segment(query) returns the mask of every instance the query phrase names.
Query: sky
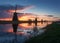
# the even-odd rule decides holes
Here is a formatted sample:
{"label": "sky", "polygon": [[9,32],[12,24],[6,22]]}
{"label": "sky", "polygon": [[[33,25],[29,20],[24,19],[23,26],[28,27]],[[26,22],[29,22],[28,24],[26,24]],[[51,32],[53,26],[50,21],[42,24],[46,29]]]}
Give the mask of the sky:
{"label": "sky", "polygon": [[28,6],[35,6],[30,9],[23,11],[25,13],[33,13],[39,15],[53,15],[59,17],[60,17],[60,0],[0,0],[0,5],[8,5],[6,6],[11,5],[15,5]]}

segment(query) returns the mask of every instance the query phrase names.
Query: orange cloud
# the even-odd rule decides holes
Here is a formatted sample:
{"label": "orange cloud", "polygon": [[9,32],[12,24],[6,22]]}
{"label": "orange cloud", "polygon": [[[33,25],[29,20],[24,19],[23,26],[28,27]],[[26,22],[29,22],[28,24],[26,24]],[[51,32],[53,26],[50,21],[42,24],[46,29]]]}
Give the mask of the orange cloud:
{"label": "orange cloud", "polygon": [[1,22],[2,20],[7,21],[12,21],[12,18],[0,18]]}
{"label": "orange cloud", "polygon": [[23,10],[20,11],[23,11],[36,7],[32,5],[30,6],[25,7]]}
{"label": "orange cloud", "polygon": [[[32,5],[31,6],[27,6],[21,9],[19,8],[17,8],[16,12],[17,12],[21,13],[19,12],[23,11],[36,7]],[[7,10],[7,12],[15,12],[15,10]]]}

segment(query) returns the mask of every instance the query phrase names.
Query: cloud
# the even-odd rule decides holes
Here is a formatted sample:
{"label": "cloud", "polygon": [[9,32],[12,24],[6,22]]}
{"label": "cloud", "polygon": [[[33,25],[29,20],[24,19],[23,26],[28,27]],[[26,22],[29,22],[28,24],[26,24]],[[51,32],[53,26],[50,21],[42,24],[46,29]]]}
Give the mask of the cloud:
{"label": "cloud", "polygon": [[44,16],[50,17],[54,17],[54,15],[46,15]]}
{"label": "cloud", "polygon": [[[0,11],[2,11],[6,10],[4,11],[9,10],[15,10],[15,8],[16,6],[12,5],[0,5]],[[25,6],[18,5],[17,4],[17,9],[23,9],[24,7]]]}
{"label": "cloud", "polygon": [[35,7],[33,5],[27,6],[17,5],[13,6],[15,5],[0,5],[0,13],[2,11],[13,10],[17,9],[18,10],[22,10],[29,9]]}
{"label": "cloud", "polygon": [[[7,11],[9,10],[15,10],[15,6],[11,5],[0,5],[0,18],[8,18],[10,16],[11,17],[10,13],[11,14],[12,13]],[[20,9],[20,10],[24,8],[24,6],[18,5],[17,4],[18,8],[16,9]]]}
{"label": "cloud", "polygon": [[[0,5],[0,18],[4,18],[8,17],[6,18],[13,16],[11,15],[13,10],[14,12],[16,7],[16,6],[12,5]],[[32,6],[27,6],[17,5],[17,11],[18,10],[23,10],[23,11],[27,9],[29,9],[35,6],[30,5]],[[10,11],[12,12],[9,12]]]}

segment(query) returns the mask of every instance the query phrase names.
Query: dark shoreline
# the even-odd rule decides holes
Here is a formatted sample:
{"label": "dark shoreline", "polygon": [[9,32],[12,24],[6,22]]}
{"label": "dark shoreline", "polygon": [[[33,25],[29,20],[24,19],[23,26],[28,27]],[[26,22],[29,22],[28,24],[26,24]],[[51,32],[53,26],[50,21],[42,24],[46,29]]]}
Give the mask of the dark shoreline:
{"label": "dark shoreline", "polygon": [[41,35],[39,35],[30,39],[25,42],[26,43],[60,43],[60,21],[56,21],[58,22],[53,22],[52,24],[47,26],[48,27],[42,28],[44,29],[48,29],[45,31],[46,32]]}

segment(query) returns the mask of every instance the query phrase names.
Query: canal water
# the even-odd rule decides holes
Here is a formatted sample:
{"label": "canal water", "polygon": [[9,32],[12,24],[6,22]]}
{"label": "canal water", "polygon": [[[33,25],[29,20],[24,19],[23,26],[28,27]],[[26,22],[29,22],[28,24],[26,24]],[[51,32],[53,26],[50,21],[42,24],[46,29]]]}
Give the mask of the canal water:
{"label": "canal water", "polygon": [[[50,24],[52,24],[52,22],[45,22],[43,23],[37,23],[37,25],[36,27],[34,23],[33,22],[30,26],[28,23],[23,23],[18,25],[16,36],[17,43],[24,43],[24,41],[29,39],[30,38],[38,35],[44,33],[44,31],[47,29],[41,29],[43,28]],[[3,24],[5,25],[1,24],[0,25],[0,43],[14,43],[12,42],[16,43],[15,40],[15,35],[13,31],[12,24]]]}

